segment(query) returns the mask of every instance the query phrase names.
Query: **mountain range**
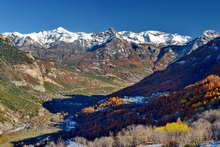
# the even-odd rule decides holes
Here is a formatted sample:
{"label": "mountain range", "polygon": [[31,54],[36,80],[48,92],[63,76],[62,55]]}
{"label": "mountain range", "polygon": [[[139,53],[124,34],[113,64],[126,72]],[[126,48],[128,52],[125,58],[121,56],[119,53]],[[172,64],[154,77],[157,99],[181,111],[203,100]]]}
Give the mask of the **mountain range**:
{"label": "mountain range", "polygon": [[[67,117],[61,113],[68,112],[67,118],[71,117],[77,125],[72,128],[71,132],[64,135],[69,137],[82,136],[92,140],[98,137],[109,135],[111,132],[116,133],[122,129],[135,124],[162,126],[179,118],[185,121],[193,118],[193,116],[205,111],[219,108],[220,86],[220,73],[219,68],[220,64],[220,35],[217,31],[209,30],[204,32],[198,37],[193,39],[188,36],[166,33],[158,31],[146,31],[138,33],[126,31],[118,32],[112,28],[104,32],[93,33],[71,32],[61,27],[56,29],[27,34],[22,34],[17,32],[11,33],[3,33],[0,37],[0,90],[1,94],[0,101],[0,129],[2,132],[14,129],[22,124],[28,125],[32,128],[51,124],[51,119],[55,124],[63,118],[57,119],[51,112],[58,113],[59,117]],[[66,94],[81,94],[85,96],[79,98],[74,102],[56,99],[52,100],[55,96],[60,96]],[[101,94],[101,96],[92,96],[87,98],[85,95],[93,95],[96,94]],[[80,109],[75,111],[74,107]]]}
{"label": "mountain range", "polygon": [[150,43],[160,45],[181,45],[186,43],[190,41],[192,37],[176,34],[172,34],[156,31],[147,31],[138,33],[126,31],[118,32],[112,28],[109,28],[107,31],[103,32],[93,33],[75,32],[71,32],[61,27],[58,28],[53,30],[36,32],[28,34],[22,34],[17,32],[11,33],[3,33],[4,36],[10,37],[13,41],[14,45],[18,47],[23,47],[27,43],[31,43],[40,45],[45,48],[49,48],[53,46],[55,42],[76,43],[78,43],[80,47],[88,49],[88,48],[92,48],[95,46],[100,45],[107,42],[113,38],[119,38],[132,42],[139,44],[146,43]]}
{"label": "mountain range", "polygon": [[15,32],[16,33],[3,33],[3,36],[9,39],[13,45],[26,52],[30,52],[34,56],[43,59],[49,60],[67,66],[72,69],[79,72],[95,73],[99,75],[104,75],[109,78],[116,77],[134,83],[151,74],[155,71],[164,69],[171,63],[188,54],[200,46],[220,35],[214,31],[205,31],[200,37],[193,39],[190,37],[177,34],[172,34],[156,31],[148,31],[137,33],[126,31],[118,32],[112,28],[111,28],[104,32],[96,33],[84,33],[80,32],[74,33],[67,30],[61,27],[58,28],[48,31],[42,31],[37,33],[23,34]]}

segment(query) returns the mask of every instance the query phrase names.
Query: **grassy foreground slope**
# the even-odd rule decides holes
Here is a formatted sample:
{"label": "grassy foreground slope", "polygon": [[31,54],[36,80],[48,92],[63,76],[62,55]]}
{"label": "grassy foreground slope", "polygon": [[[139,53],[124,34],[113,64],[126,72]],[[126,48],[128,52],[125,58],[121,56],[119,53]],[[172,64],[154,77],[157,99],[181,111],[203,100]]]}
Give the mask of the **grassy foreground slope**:
{"label": "grassy foreground slope", "polygon": [[8,74],[7,69],[12,67],[13,65],[20,64],[29,64],[33,62],[32,59],[28,58],[24,52],[20,51],[14,47],[10,45],[10,43],[6,40],[0,39],[0,128],[4,128],[3,129],[2,131],[6,130],[10,128],[15,124],[17,123],[25,117],[29,117],[29,118],[33,117],[37,115],[40,108],[40,100],[36,97],[31,95],[25,91],[25,89],[17,87],[13,84],[10,81],[11,76],[17,73],[12,73]]}

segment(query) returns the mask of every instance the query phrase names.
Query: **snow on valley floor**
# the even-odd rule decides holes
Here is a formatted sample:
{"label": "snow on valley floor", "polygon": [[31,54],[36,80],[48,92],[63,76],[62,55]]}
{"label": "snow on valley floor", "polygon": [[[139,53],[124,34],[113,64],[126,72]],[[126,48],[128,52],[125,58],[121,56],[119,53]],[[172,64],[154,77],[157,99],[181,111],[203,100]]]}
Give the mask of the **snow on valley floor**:
{"label": "snow on valley floor", "polygon": [[220,147],[220,141],[215,141],[217,142],[209,142],[201,144],[199,147]]}
{"label": "snow on valley floor", "polygon": [[66,147],[86,147],[86,146],[79,144],[76,143],[72,141],[70,142],[68,142]]}
{"label": "snow on valley floor", "polygon": [[147,102],[146,97],[140,96],[136,96],[134,97],[124,97],[124,99],[123,100],[125,104],[141,104],[148,103],[148,100]]}
{"label": "snow on valley floor", "polygon": [[149,102],[150,99],[151,101],[151,99],[165,94],[169,94],[169,91],[162,91],[164,92],[159,92],[153,93],[149,96],[148,97],[140,96],[132,96],[134,97],[126,96],[124,98],[124,102],[127,104],[145,104]]}

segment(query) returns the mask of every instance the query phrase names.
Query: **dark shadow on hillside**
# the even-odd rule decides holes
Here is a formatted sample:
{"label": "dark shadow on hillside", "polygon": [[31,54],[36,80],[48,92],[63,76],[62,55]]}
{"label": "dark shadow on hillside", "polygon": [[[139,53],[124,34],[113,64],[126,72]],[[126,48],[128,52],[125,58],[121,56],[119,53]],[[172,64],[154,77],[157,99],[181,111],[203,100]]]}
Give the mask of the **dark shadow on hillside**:
{"label": "dark shadow on hillside", "polygon": [[80,112],[82,108],[94,105],[99,101],[105,98],[105,96],[101,95],[88,96],[82,95],[65,95],[66,97],[70,97],[68,98],[61,99],[57,98],[53,99],[44,103],[43,106],[45,108],[49,111],[54,114],[59,113],[66,113],[71,116],[77,114],[75,113]]}
{"label": "dark shadow on hillside", "polygon": [[[102,95],[84,96],[86,95],[63,95],[67,98],[55,98],[51,100],[44,103],[43,102],[43,107],[47,109],[50,112],[54,114],[60,113],[64,113],[67,114],[64,120],[71,119],[72,122],[73,121],[77,122],[77,120],[75,116],[85,107],[92,106],[96,104],[97,104],[97,102],[106,98],[106,96]],[[43,144],[38,146],[43,146],[49,141],[55,141],[60,140],[60,138],[71,139],[73,135],[68,129],[68,131],[64,128],[65,126],[63,122],[59,123],[56,124],[59,124],[54,126],[61,128],[62,130],[56,133],[46,134],[39,136],[22,140],[16,142],[12,142],[12,144],[16,147],[22,147],[25,145],[29,145],[33,144],[35,145],[40,142],[41,144]]]}

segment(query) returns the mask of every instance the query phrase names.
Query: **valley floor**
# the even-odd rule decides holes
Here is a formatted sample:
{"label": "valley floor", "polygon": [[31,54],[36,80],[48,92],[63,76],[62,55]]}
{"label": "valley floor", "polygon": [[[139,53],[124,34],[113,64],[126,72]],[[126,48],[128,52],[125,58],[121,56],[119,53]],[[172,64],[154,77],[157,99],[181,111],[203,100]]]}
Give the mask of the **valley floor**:
{"label": "valley floor", "polygon": [[[0,147],[12,147],[14,143],[24,140],[30,143],[33,140],[40,140],[46,138],[47,136],[51,136],[59,134],[59,132],[63,130],[68,132],[69,131],[74,128],[75,122],[72,116],[76,115],[77,113],[81,111],[82,108],[92,105],[96,104],[96,103],[104,98],[104,96],[94,96],[74,95],[66,95],[62,97],[64,98],[56,98],[51,100],[44,103],[43,102],[43,107],[45,107],[52,114],[62,113],[63,115],[68,114],[64,119],[63,122],[53,122],[55,123],[53,127],[34,129],[26,129],[20,130],[10,133],[5,134],[1,136],[0,137]],[[28,141],[31,140],[30,142]]]}
{"label": "valley floor", "polygon": [[23,130],[16,132],[7,134],[0,136],[0,147],[13,147],[13,142],[15,142],[26,139],[31,138],[32,138],[46,134],[49,134],[54,133],[60,131],[60,129],[56,128],[50,128],[46,129],[42,129],[32,130],[33,129],[27,130]]}

